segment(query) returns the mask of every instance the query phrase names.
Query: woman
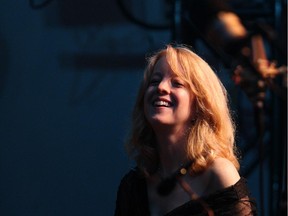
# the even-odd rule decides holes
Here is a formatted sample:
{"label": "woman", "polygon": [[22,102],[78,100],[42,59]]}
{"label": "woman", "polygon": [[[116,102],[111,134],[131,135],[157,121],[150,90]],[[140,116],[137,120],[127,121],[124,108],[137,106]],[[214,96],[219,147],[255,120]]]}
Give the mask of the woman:
{"label": "woman", "polygon": [[251,201],[245,180],[238,175],[239,164],[235,154],[234,137],[234,127],[228,106],[226,91],[220,81],[207,63],[192,51],[183,45],[174,46],[168,45],[165,49],[161,50],[148,59],[148,63],[138,95],[133,114],[133,121],[131,135],[127,145],[129,155],[133,157],[137,163],[137,167],[126,174],[122,180],[118,190],[115,212],[115,216],[143,216],[149,215],[153,216],[194,215],[256,215],[255,203]]}

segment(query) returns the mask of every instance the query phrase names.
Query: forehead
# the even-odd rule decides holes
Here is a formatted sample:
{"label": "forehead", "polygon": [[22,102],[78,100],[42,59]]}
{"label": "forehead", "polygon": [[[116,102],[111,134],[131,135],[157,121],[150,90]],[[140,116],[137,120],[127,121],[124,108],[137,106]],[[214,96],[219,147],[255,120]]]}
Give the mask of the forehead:
{"label": "forehead", "polygon": [[159,58],[154,66],[153,70],[152,71],[152,75],[151,73],[152,77],[154,75],[168,75],[172,76],[171,75],[175,76],[176,75],[174,71],[171,68],[171,67],[168,62],[165,56],[161,56],[163,57]]}
{"label": "forehead", "polygon": [[157,70],[158,69],[170,69],[170,65],[168,63],[166,56],[163,56],[159,58],[156,62],[155,67],[154,65],[154,69],[153,71]]}
{"label": "forehead", "polygon": [[188,81],[187,79],[187,75],[188,75],[182,67],[181,62],[179,62],[179,59],[175,58],[171,58],[171,56],[163,55],[157,60],[150,75],[151,76],[158,74],[161,75],[166,75],[180,78],[186,81]]}

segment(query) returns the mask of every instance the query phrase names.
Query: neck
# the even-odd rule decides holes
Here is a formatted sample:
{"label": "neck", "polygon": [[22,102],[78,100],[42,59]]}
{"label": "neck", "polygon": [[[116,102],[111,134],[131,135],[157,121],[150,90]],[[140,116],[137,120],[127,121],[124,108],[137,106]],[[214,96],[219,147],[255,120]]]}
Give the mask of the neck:
{"label": "neck", "polygon": [[187,155],[186,151],[187,145],[187,137],[188,136],[183,133],[167,133],[167,131],[164,133],[160,133],[156,134],[157,143],[158,147],[160,163],[160,169],[163,176],[169,175],[174,172],[181,166],[187,162]]}

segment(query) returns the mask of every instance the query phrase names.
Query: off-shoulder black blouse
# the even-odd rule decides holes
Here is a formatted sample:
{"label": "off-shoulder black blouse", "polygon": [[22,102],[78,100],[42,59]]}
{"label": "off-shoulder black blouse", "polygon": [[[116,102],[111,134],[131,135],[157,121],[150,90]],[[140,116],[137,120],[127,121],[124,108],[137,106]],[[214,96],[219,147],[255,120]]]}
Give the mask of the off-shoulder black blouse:
{"label": "off-shoulder black blouse", "polygon": [[[227,188],[218,191],[208,196],[202,197],[201,199],[213,212],[215,216],[242,216],[246,215],[251,216],[257,215],[256,204],[254,200],[250,196],[250,195],[245,178],[241,178],[237,183]],[[140,173],[139,169],[133,169],[124,176],[119,186],[117,194],[116,206],[114,216],[150,216],[149,210],[147,192],[147,187],[145,179]],[[199,201],[191,200],[186,203],[176,208],[163,216],[204,216],[208,215],[207,211]]]}

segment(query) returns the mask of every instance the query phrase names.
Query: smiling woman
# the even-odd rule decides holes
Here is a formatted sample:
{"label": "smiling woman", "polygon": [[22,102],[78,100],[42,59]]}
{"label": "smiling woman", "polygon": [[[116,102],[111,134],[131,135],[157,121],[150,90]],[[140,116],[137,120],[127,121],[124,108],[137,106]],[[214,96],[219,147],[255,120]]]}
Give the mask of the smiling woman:
{"label": "smiling woman", "polygon": [[[226,91],[219,79],[207,63],[184,45],[168,46],[157,52],[149,58],[133,113],[133,121],[130,139],[128,140],[127,147],[128,153],[137,161],[137,167],[126,174],[122,180],[118,190],[115,212],[115,216],[143,215],[170,215],[256,215],[255,202],[250,198],[245,179],[240,177],[238,173],[239,165],[235,152],[236,148],[234,144],[234,125],[229,111]],[[159,184],[163,186],[163,182],[169,183],[164,186],[164,193],[159,193]]]}
{"label": "smiling woman", "polygon": [[[160,131],[162,128],[162,132],[166,133],[165,130],[168,127],[170,131],[171,125],[175,129],[180,133],[184,133],[191,123],[193,112],[192,106],[193,98],[189,91],[186,87],[186,83],[174,74],[169,65],[165,56],[162,56],[157,62],[155,66],[154,71],[150,79],[149,84],[144,96],[144,112],[147,119],[150,124],[154,130]],[[175,127],[178,125],[180,127]]]}

